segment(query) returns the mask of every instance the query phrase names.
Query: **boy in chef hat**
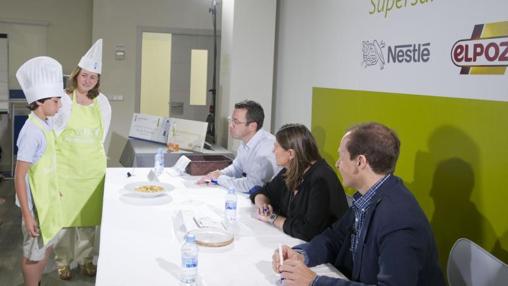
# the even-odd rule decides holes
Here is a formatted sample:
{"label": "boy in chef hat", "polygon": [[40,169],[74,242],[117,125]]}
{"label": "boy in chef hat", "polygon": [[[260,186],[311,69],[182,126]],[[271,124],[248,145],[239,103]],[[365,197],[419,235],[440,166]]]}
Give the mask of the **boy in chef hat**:
{"label": "boy in chef hat", "polygon": [[59,238],[59,232],[62,226],[60,222],[60,212],[61,208],[56,180],[56,165],[55,136],[48,118],[56,113],[61,106],[60,99],[63,95],[63,83],[62,66],[54,59],[47,57],[37,57],[29,60],[20,67],[15,75],[26,97],[31,112],[20,132],[17,142],[18,151],[15,174],[16,204],[20,207],[22,215],[23,249],[23,256],[21,264],[25,285],[38,285],[53,246]]}
{"label": "boy in chef hat", "polygon": [[[62,108],[55,117],[55,132],[57,136],[58,187],[63,196],[64,214],[73,220],[67,222],[63,231],[64,235],[54,249],[56,265],[60,279],[67,280],[72,279],[72,272],[70,266],[74,261],[78,262],[82,274],[93,277],[96,273],[96,267],[93,263],[93,258],[95,254],[96,228],[100,223],[102,204],[104,178],[106,170],[106,158],[103,144],[109,128],[111,116],[111,107],[106,96],[99,91],[102,68],[102,39],[98,39],[94,44],[80,60],[77,66],[71,74],[67,83],[66,94],[62,99]],[[75,168],[77,165],[81,166],[78,173]]]}

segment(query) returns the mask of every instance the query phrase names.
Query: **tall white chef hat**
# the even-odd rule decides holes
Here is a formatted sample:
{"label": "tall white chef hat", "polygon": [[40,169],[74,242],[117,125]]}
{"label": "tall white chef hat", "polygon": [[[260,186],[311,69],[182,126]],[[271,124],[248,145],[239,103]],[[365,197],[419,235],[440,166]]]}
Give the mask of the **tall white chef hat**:
{"label": "tall white chef hat", "polygon": [[98,73],[96,74],[101,74],[102,68],[102,39],[98,39],[94,44],[80,60],[78,64],[78,66],[91,72]]}
{"label": "tall white chef hat", "polygon": [[60,63],[54,59],[46,56],[42,56],[33,58],[24,63],[16,72],[16,77],[26,97],[28,103],[30,104],[35,101],[46,98],[57,97],[63,97],[63,76],[62,67]]}

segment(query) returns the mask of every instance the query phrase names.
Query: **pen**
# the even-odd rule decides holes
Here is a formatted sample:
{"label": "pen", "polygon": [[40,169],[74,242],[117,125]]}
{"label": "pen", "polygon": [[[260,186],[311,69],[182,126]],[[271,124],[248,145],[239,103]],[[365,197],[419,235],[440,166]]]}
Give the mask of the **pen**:
{"label": "pen", "polygon": [[[282,247],[280,243],[278,246],[279,258],[280,261],[279,262],[281,267],[283,264],[283,260]],[[282,278],[282,273],[283,272],[279,272],[281,276],[280,281],[281,279],[281,284],[283,279],[284,280],[283,276]],[[278,270],[280,271],[280,269]]]}
{"label": "pen", "polygon": [[280,243],[278,246],[279,255],[280,265],[281,267],[283,264],[283,260],[282,247]]}
{"label": "pen", "polygon": [[133,168],[128,172],[126,173],[128,174],[126,174],[129,179],[131,177],[135,175],[134,174],[135,167],[131,167]]}

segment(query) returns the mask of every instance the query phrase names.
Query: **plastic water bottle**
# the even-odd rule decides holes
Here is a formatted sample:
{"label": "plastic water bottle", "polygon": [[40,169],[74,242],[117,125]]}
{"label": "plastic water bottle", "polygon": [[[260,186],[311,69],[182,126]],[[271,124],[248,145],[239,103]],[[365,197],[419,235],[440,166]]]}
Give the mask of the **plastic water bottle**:
{"label": "plastic water bottle", "polygon": [[196,283],[198,262],[198,247],[197,247],[195,235],[190,233],[185,236],[185,241],[181,249],[182,272],[181,281],[185,284],[189,284],[193,285]]}
{"label": "plastic water bottle", "polygon": [[156,176],[160,176],[163,173],[164,169],[164,152],[165,152],[163,148],[159,148],[157,151],[156,155],[155,153],[154,164],[154,171],[156,175]]}
{"label": "plastic water bottle", "polygon": [[234,189],[228,189],[228,191],[225,198],[225,219],[227,226],[231,226],[235,224],[237,220],[237,197],[236,193]]}

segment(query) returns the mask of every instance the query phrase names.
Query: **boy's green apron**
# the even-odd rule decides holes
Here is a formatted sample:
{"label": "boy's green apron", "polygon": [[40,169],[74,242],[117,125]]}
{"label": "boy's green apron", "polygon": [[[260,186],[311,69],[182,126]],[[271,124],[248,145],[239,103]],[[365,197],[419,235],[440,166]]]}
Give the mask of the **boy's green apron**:
{"label": "boy's green apron", "polygon": [[106,167],[106,158],[103,143],[103,131],[102,120],[97,99],[89,106],[82,106],[76,102],[76,96],[74,91],[72,98],[71,114],[66,127],[57,138],[57,173],[59,189],[62,194],[62,208],[65,215],[65,227],[83,226],[83,227],[99,225],[101,220],[103,192]]}
{"label": "boy's green apron", "polygon": [[53,132],[47,130],[43,126],[39,119],[35,119],[33,113],[29,115],[29,120],[35,124],[44,134],[46,142],[46,149],[38,161],[29,167],[28,175],[31,192],[35,207],[40,231],[44,244],[47,244],[59,231],[63,226],[60,197],[58,190],[56,176],[56,164],[55,137]]}

